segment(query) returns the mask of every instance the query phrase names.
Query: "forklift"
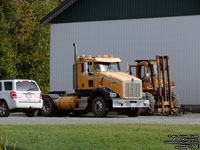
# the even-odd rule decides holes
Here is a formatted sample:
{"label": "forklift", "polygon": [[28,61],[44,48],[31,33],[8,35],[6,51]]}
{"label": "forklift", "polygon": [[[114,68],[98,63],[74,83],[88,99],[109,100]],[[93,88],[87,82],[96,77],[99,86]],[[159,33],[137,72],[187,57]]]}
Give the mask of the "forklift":
{"label": "forklift", "polygon": [[163,115],[179,115],[183,112],[182,111],[178,98],[177,94],[171,89],[175,89],[176,87],[173,81],[171,81],[170,71],[169,56],[167,55],[157,55],[155,60],[136,60],[136,65],[130,65],[129,61],[127,64],[128,66],[128,71],[131,76],[132,74],[132,68],[136,68],[136,77],[142,80],[142,88],[145,93],[146,91],[146,94],[150,102],[150,107],[144,110],[143,113],[147,115],[151,115],[154,113],[160,113]]}

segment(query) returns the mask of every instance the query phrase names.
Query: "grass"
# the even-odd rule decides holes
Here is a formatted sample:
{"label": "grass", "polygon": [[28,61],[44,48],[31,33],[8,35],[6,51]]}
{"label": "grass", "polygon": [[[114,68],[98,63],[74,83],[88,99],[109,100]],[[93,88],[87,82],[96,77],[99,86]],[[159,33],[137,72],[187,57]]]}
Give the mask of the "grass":
{"label": "grass", "polygon": [[7,141],[8,145],[16,145],[21,148],[32,150],[57,150],[55,149],[64,150],[173,150],[175,145],[173,144],[164,144],[164,140],[172,140],[168,138],[169,134],[177,135],[190,134],[196,134],[200,135],[200,126],[194,125],[187,126],[185,125],[0,125],[0,131],[6,132],[8,136]]}

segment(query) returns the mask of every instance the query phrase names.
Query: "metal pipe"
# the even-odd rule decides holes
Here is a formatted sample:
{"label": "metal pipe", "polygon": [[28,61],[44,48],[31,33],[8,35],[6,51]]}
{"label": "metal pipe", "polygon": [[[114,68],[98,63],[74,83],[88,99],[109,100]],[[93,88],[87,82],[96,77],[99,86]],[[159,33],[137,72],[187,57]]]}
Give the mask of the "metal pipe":
{"label": "metal pipe", "polygon": [[76,61],[77,57],[77,47],[76,43],[73,43],[74,49],[74,58],[73,71],[73,88],[75,91],[76,92],[77,92],[78,84],[77,71],[77,65]]}
{"label": "metal pipe", "polygon": [[74,49],[74,63],[76,63],[77,55],[77,44],[75,43],[73,43]]}

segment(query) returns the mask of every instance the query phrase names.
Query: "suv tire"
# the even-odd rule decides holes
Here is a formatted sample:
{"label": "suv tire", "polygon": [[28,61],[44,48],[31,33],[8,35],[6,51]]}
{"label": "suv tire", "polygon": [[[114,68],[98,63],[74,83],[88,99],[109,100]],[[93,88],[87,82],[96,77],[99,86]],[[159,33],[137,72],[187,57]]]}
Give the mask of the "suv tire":
{"label": "suv tire", "polygon": [[0,104],[0,117],[8,117],[10,115],[10,111],[6,102],[5,101],[1,101]]}

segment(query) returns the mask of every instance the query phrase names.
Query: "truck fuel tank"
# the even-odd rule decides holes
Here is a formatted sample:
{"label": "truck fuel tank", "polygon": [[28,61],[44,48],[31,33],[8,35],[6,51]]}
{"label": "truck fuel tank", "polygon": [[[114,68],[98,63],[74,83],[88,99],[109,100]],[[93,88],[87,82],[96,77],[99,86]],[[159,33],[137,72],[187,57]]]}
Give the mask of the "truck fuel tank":
{"label": "truck fuel tank", "polygon": [[61,97],[56,103],[56,104],[58,108],[58,109],[65,110],[72,110],[76,107],[77,103],[77,101],[78,97],[76,96],[64,96],[66,97]]}

